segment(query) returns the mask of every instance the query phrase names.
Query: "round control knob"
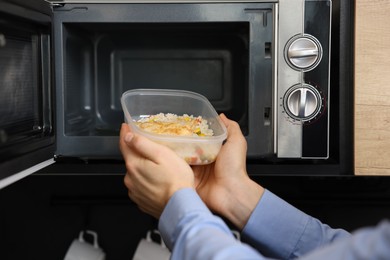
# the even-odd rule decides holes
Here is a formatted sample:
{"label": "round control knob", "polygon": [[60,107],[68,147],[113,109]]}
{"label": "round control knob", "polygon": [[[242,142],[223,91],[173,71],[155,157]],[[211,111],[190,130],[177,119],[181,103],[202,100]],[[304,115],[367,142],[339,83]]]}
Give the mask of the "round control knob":
{"label": "round control knob", "polygon": [[293,69],[297,70],[301,70],[308,71],[314,69],[318,65],[322,58],[322,47],[319,41],[314,37],[310,35],[306,34],[304,35],[300,35],[296,36],[289,40],[286,46],[285,54],[285,58],[288,63]]}
{"label": "round control knob", "polygon": [[312,119],[317,116],[321,108],[321,96],[318,90],[312,86],[307,84],[299,84],[290,88],[285,95],[284,100],[284,104],[285,110],[290,117],[297,120],[302,121],[308,121]]}

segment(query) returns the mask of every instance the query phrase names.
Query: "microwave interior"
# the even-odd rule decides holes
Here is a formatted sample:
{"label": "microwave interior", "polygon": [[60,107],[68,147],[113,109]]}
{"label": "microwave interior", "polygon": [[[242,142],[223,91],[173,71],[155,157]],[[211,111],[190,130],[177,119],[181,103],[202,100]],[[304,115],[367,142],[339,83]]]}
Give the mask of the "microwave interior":
{"label": "microwave interior", "polygon": [[226,113],[230,118],[240,122],[244,132],[247,132],[248,120],[246,103],[248,99],[248,57],[249,23],[230,23],[145,23],[117,24],[79,23],[64,24],[64,49],[66,64],[64,71],[64,135],[69,136],[118,136],[120,125],[124,118],[120,102],[121,94],[128,90],[142,88],[165,89],[178,89],[198,92],[208,98],[217,111]]}

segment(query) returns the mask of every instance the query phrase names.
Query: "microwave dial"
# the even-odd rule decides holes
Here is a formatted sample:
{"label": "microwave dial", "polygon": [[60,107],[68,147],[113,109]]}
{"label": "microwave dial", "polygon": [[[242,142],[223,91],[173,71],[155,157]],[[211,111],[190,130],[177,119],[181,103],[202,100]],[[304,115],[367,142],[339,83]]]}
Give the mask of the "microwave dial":
{"label": "microwave dial", "polygon": [[284,108],[286,112],[292,119],[305,122],[314,119],[320,112],[322,105],[322,100],[320,92],[314,87],[308,84],[297,84],[289,89],[286,93],[284,97]]}
{"label": "microwave dial", "polygon": [[319,41],[313,36],[308,34],[300,35],[294,37],[289,40],[286,46],[285,53],[285,58],[287,62],[293,69],[301,71],[308,71],[314,69],[320,62],[322,58],[323,50],[322,52],[322,47]]}

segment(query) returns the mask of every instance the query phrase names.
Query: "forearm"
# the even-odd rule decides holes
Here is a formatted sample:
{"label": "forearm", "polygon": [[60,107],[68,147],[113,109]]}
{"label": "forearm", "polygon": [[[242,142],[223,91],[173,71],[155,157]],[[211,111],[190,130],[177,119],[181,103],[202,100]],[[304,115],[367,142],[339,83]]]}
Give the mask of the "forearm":
{"label": "forearm", "polygon": [[253,211],[261,198],[264,192],[264,188],[259,185],[249,178],[242,182],[238,182],[236,186],[233,186],[234,190],[227,192],[228,196],[226,200],[229,200],[228,207],[222,212],[219,213],[225,217],[240,230],[242,230],[246,224],[250,217]]}

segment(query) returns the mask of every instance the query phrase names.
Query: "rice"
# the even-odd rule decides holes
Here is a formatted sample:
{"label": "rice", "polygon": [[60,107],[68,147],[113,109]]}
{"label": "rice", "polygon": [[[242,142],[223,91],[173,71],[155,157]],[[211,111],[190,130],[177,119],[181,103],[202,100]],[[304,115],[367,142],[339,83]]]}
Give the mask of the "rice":
{"label": "rice", "polygon": [[159,134],[171,135],[182,136],[197,136],[201,137],[208,136],[213,136],[213,130],[209,128],[208,122],[200,116],[196,117],[192,115],[184,114],[181,116],[171,113],[158,113],[160,114],[145,116],[135,122],[138,127],[148,132]]}

